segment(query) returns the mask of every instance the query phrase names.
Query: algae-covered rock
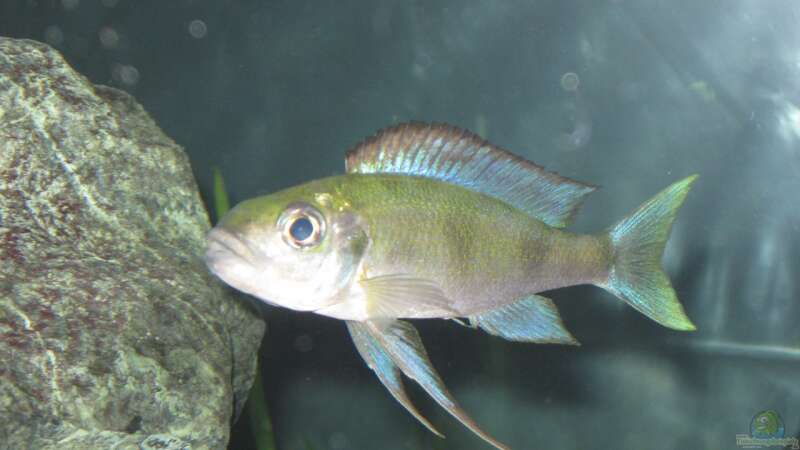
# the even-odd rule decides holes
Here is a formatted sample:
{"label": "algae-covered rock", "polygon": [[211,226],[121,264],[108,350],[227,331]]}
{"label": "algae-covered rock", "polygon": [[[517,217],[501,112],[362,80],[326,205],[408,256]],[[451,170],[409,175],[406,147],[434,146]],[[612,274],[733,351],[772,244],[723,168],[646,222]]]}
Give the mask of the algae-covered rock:
{"label": "algae-covered rock", "polygon": [[185,152],[167,137],[129,95],[111,88],[93,85],[72,70],[56,51],[38,42],[0,38],[0,448],[118,448],[226,448],[232,417],[242,405],[255,373],[255,353],[264,329],[263,322],[246,305],[230,297],[208,273],[201,259],[208,223]]}

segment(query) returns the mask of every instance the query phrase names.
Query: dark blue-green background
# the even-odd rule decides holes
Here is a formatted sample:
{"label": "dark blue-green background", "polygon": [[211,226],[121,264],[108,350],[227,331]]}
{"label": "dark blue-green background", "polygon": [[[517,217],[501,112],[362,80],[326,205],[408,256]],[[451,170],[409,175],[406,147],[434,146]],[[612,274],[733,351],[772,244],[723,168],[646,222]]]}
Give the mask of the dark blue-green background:
{"label": "dark blue-green background", "polygon": [[[763,409],[777,409],[790,437],[800,433],[800,24],[800,5],[795,1],[461,1],[7,0],[0,3],[0,35],[31,38],[53,43],[76,69],[95,83],[117,86],[133,94],[189,155],[203,195],[210,199],[212,167],[220,167],[234,201],[342,171],[344,151],[378,129],[403,120],[444,121],[478,131],[493,142],[567,176],[602,186],[588,201],[574,228],[580,231],[603,229],[671,182],[694,172],[702,175],[677,220],[664,262],[698,331],[689,335],[661,328],[598,289],[578,287],[552,293],[569,328],[584,345],[578,348],[513,344],[442,321],[418,322],[431,357],[452,391],[485,429],[516,449],[734,449],[736,434],[748,434],[751,417]],[[421,410],[449,437],[443,442],[426,431],[391,398],[357,356],[343,325],[335,320],[263,306],[269,329],[262,347],[265,388],[279,449],[380,449],[488,449],[414,387],[411,392]],[[238,421],[230,448],[253,449],[246,420]],[[560,80],[569,71],[581,79],[577,92],[563,89]]]}

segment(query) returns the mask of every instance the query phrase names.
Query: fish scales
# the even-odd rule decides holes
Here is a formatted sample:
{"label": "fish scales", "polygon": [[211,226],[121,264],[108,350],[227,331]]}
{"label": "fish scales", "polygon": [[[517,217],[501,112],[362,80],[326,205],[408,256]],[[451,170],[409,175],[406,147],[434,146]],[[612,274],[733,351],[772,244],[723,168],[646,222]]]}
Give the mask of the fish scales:
{"label": "fish scales", "polygon": [[369,277],[397,273],[413,274],[422,278],[431,278],[441,285],[457,312],[465,316],[515,301],[526,294],[595,281],[602,278],[607,269],[610,256],[607,240],[602,237],[582,236],[553,228],[499,200],[450,184],[424,178],[393,175],[346,175],[323,181],[335,186],[323,188],[334,192],[363,214],[371,240],[371,247],[364,260],[365,275]]}

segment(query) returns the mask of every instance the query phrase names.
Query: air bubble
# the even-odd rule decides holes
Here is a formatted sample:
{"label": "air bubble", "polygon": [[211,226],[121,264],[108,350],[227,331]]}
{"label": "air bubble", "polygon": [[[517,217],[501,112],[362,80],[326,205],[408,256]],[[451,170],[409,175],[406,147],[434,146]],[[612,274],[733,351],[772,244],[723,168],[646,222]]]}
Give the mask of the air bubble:
{"label": "air bubble", "polygon": [[201,20],[197,19],[192,21],[191,21],[188,27],[189,34],[196,39],[200,39],[206,36],[207,32],[207,28],[206,24]]}
{"label": "air bubble", "polygon": [[577,91],[580,82],[579,78],[577,74],[573,72],[566,72],[561,78],[560,82],[562,89],[569,92],[573,92]]}
{"label": "air bubble", "polygon": [[127,85],[134,85],[138,83],[139,79],[139,71],[133,66],[127,65],[123,66],[121,71],[120,76],[122,82]]}
{"label": "air bubble", "polygon": [[124,85],[133,86],[137,84],[139,80],[140,76],[138,69],[131,65],[115,64],[112,68],[112,76],[115,80]]}
{"label": "air bubble", "polygon": [[111,49],[116,48],[119,42],[119,35],[115,29],[111,27],[103,27],[99,32],[99,38],[102,46],[107,49]]}
{"label": "air bubble", "polygon": [[49,44],[53,46],[60,46],[64,40],[64,36],[62,30],[57,26],[53,25],[47,27],[44,32],[44,40]]}

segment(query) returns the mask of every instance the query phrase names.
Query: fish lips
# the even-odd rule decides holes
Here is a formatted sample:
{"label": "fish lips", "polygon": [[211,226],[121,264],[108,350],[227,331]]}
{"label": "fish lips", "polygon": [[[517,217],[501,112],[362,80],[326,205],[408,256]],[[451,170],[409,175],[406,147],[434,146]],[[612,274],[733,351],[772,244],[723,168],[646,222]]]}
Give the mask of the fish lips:
{"label": "fish lips", "polygon": [[263,265],[263,255],[248,242],[245,238],[230,230],[217,226],[209,232],[206,239],[207,243],[205,255],[205,261],[207,266],[212,273],[228,285],[247,294],[252,295],[267,304],[280,307],[290,307],[270,300],[265,294],[263,288],[259,283],[264,278],[258,275]]}
{"label": "fish lips", "polygon": [[220,227],[216,227],[208,233],[206,241],[207,243],[205,255],[205,261],[210,270],[225,281],[229,282],[225,275],[229,272],[231,268],[239,266],[247,266],[254,267],[253,255],[250,246],[241,238],[234,233]]}

